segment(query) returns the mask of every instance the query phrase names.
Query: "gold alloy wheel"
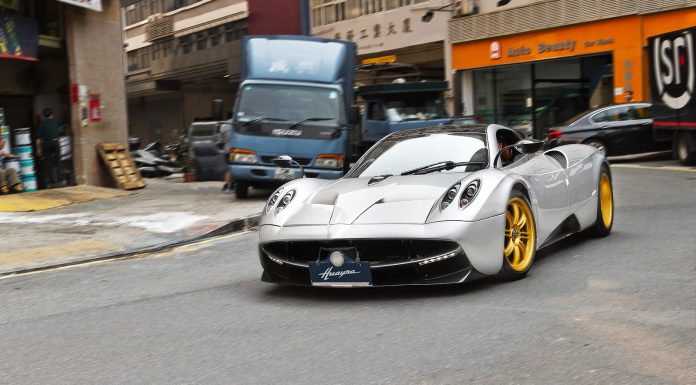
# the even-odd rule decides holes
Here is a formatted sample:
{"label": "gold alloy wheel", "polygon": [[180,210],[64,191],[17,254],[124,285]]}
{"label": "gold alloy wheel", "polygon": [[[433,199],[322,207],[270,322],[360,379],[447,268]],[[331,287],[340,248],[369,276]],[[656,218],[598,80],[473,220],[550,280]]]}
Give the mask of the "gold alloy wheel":
{"label": "gold alloy wheel", "polygon": [[505,244],[504,255],[512,269],[519,272],[523,272],[528,268],[532,261],[535,249],[535,227],[532,213],[525,200],[520,197],[513,197],[508,203],[506,214]]}
{"label": "gold alloy wheel", "polygon": [[603,223],[605,228],[609,228],[611,226],[613,215],[613,201],[611,181],[606,173],[603,173],[601,177],[600,186],[600,203],[602,218]]}

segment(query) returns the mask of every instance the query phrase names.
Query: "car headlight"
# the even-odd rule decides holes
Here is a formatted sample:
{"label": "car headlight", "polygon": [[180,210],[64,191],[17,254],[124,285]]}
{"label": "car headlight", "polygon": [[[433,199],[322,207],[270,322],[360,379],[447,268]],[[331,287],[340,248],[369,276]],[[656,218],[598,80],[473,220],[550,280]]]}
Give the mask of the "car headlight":
{"label": "car headlight", "polygon": [[315,166],[318,167],[335,168],[339,168],[343,167],[344,163],[344,154],[322,154],[317,157],[315,162]]}
{"label": "car headlight", "polygon": [[231,163],[257,163],[257,158],[255,152],[250,150],[235,148],[231,148],[228,153],[228,161]]}
{"label": "car headlight", "polygon": [[277,214],[290,204],[291,200],[292,201],[296,194],[296,191],[293,189],[287,192],[280,200],[275,211],[275,214]]}
{"label": "car headlight", "polygon": [[443,210],[447,208],[452,202],[456,197],[458,192],[461,185],[459,182],[449,188],[442,200],[440,204],[440,210]]}
{"label": "car headlight", "polygon": [[476,179],[468,184],[463,191],[459,201],[459,206],[462,208],[466,207],[477,195],[480,189],[480,180]]}
{"label": "car headlight", "polygon": [[266,205],[266,213],[268,214],[271,210],[278,200],[283,190],[283,187],[281,187],[270,197]]}

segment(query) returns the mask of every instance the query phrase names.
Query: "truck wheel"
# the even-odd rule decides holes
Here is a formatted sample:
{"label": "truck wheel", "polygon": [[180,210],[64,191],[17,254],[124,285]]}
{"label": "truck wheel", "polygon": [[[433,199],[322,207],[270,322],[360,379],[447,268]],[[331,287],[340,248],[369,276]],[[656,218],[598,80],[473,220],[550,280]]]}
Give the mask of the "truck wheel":
{"label": "truck wheel", "polygon": [[[690,140],[688,133],[682,132],[677,135],[675,139],[674,145],[674,149],[678,159],[682,164],[687,165],[691,165],[696,163],[696,149],[694,145],[692,140]],[[690,138],[695,140],[696,138]]]}
{"label": "truck wheel", "polygon": [[248,196],[248,192],[249,188],[248,184],[244,181],[236,181],[235,184],[235,194],[236,198],[241,199],[246,199]]}

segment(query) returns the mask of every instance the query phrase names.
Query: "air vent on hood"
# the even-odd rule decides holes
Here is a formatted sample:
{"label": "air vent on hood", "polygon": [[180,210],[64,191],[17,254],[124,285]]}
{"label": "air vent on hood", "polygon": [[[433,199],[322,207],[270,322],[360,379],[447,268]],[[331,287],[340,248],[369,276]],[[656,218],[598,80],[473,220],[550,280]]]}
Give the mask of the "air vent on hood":
{"label": "air vent on hood", "polygon": [[380,176],[375,176],[370,179],[368,183],[368,186],[378,183],[393,175],[378,175]]}
{"label": "air vent on hood", "polygon": [[557,151],[547,151],[545,154],[561,165],[562,169],[567,167],[567,160],[566,158],[561,152]]}

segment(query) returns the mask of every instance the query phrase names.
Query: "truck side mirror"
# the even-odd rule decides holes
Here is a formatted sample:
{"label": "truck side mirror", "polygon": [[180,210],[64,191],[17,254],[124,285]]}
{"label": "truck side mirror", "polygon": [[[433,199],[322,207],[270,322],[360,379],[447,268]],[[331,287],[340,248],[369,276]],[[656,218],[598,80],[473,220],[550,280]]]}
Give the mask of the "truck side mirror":
{"label": "truck side mirror", "polygon": [[349,110],[348,116],[348,120],[349,124],[358,124],[360,121],[360,110],[358,106],[354,105],[352,105]]}

